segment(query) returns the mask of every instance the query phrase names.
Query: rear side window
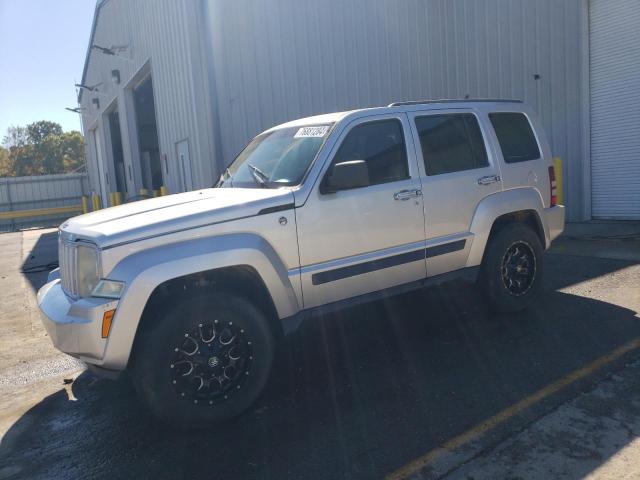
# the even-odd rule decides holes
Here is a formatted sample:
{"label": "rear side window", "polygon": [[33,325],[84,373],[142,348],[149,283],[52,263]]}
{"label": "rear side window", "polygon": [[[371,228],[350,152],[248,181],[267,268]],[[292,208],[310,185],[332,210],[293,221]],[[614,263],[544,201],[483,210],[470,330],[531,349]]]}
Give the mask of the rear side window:
{"label": "rear side window", "polygon": [[487,155],[481,131],[476,118],[473,114],[445,114],[441,115],[432,115],[416,118],[415,122],[419,137],[426,171],[427,175],[436,175],[480,168],[488,166]]}
{"label": "rear side window", "polygon": [[384,120],[359,125],[353,128],[345,138],[333,160],[332,164],[355,160],[364,160],[368,167],[370,183],[371,185],[401,180],[409,177],[407,155],[401,123],[397,120]]}
{"label": "rear side window", "polygon": [[495,131],[504,159],[506,163],[513,163],[534,160],[540,158],[540,151],[534,134],[528,119],[523,113],[503,112],[500,113],[490,113],[489,117]]}

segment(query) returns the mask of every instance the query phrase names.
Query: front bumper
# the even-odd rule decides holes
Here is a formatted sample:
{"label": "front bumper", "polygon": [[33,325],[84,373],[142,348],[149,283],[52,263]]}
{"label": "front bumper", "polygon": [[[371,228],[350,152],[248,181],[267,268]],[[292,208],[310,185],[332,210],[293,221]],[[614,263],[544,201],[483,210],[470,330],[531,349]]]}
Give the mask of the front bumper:
{"label": "front bumper", "polygon": [[53,279],[39,290],[37,297],[38,304],[41,314],[42,321],[55,347],[61,351],[94,365],[102,366],[108,340],[102,338],[102,320],[105,311],[117,308],[118,300],[91,298],[76,300],[69,297],[64,293],[59,279]]}
{"label": "front bumper", "polygon": [[552,241],[562,233],[565,227],[565,207],[562,205],[556,205],[556,206],[544,209],[544,220],[546,224],[549,236],[547,244],[548,248]]}

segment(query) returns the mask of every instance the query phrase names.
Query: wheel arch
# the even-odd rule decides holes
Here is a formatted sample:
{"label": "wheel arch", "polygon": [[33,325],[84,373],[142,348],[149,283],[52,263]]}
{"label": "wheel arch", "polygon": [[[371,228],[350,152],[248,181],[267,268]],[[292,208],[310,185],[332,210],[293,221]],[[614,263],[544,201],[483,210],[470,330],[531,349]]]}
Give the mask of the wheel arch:
{"label": "wheel arch", "polygon": [[219,291],[238,295],[246,298],[259,307],[273,323],[274,334],[280,334],[282,330],[277,311],[272,297],[259,273],[252,265],[241,264],[192,273],[167,280],[156,287],[151,294],[145,306],[138,329],[139,333],[145,326],[145,318],[154,313],[164,308],[177,298],[188,298],[214,291]]}
{"label": "wheel arch", "polygon": [[141,336],[148,334],[158,324],[156,320],[163,312],[177,301],[185,300],[217,291],[229,294],[236,294],[249,300],[261,310],[266,316],[274,338],[279,339],[284,336],[284,331],[278,315],[273,299],[264,282],[255,268],[245,264],[218,268],[194,273],[170,279],[156,286],[146,303],[137,327],[132,349],[131,356],[135,355],[136,345]]}
{"label": "wheel arch", "polygon": [[507,213],[496,218],[493,223],[490,231],[488,241],[498,232],[507,225],[515,223],[520,224],[524,223],[530,227],[535,232],[543,246],[545,245],[545,234],[541,219],[537,211],[533,209],[526,210],[520,210]]}
{"label": "wheel arch", "polygon": [[208,287],[227,291],[242,286],[241,295],[257,302],[264,310],[278,336],[280,319],[293,315],[300,309],[294,289],[289,279],[287,269],[273,248],[263,238],[249,234],[239,234],[210,238],[197,239],[139,252],[121,261],[110,274],[110,278],[125,281],[127,286],[116,312],[105,352],[104,367],[116,370],[124,369],[128,362],[137,333],[144,331],[151,315],[173,298],[179,287],[184,291],[194,291]]}
{"label": "wheel arch", "polygon": [[474,237],[473,243],[468,257],[467,266],[477,266],[481,264],[488,242],[493,235],[506,225],[513,223],[520,223],[524,222],[534,230],[540,239],[543,248],[547,248],[550,242],[548,229],[542,220],[544,208],[540,194],[534,188],[520,188],[497,193],[489,196],[481,201],[475,211],[470,230]]}

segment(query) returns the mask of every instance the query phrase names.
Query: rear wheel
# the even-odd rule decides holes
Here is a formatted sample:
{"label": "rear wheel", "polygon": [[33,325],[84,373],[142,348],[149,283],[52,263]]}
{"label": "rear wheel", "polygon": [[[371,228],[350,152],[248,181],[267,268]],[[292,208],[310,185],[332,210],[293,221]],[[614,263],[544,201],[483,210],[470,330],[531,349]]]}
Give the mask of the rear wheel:
{"label": "rear wheel", "polygon": [[157,328],[151,329],[137,342],[131,369],[134,386],[143,401],[155,416],[181,429],[206,427],[237,415],[249,407],[259,395],[268,379],[274,353],[274,340],[265,315],[247,299],[231,294],[217,293],[184,300],[169,310],[159,321]]}
{"label": "rear wheel", "polygon": [[492,309],[502,312],[514,312],[522,310],[529,306],[535,299],[541,288],[543,272],[543,248],[537,234],[528,226],[521,224],[510,224],[498,231],[488,242],[478,281],[481,288],[486,294]]}

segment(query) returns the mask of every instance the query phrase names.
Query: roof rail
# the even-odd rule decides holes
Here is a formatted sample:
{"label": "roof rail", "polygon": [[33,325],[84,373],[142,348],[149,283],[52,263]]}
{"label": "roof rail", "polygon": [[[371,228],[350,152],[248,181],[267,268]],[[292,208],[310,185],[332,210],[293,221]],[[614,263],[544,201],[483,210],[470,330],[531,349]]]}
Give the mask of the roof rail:
{"label": "roof rail", "polygon": [[448,103],[480,102],[501,103],[522,103],[522,100],[510,99],[491,99],[485,98],[479,99],[469,98],[467,99],[447,99],[425,100],[394,102],[388,105],[388,107],[415,105],[427,104]]}

